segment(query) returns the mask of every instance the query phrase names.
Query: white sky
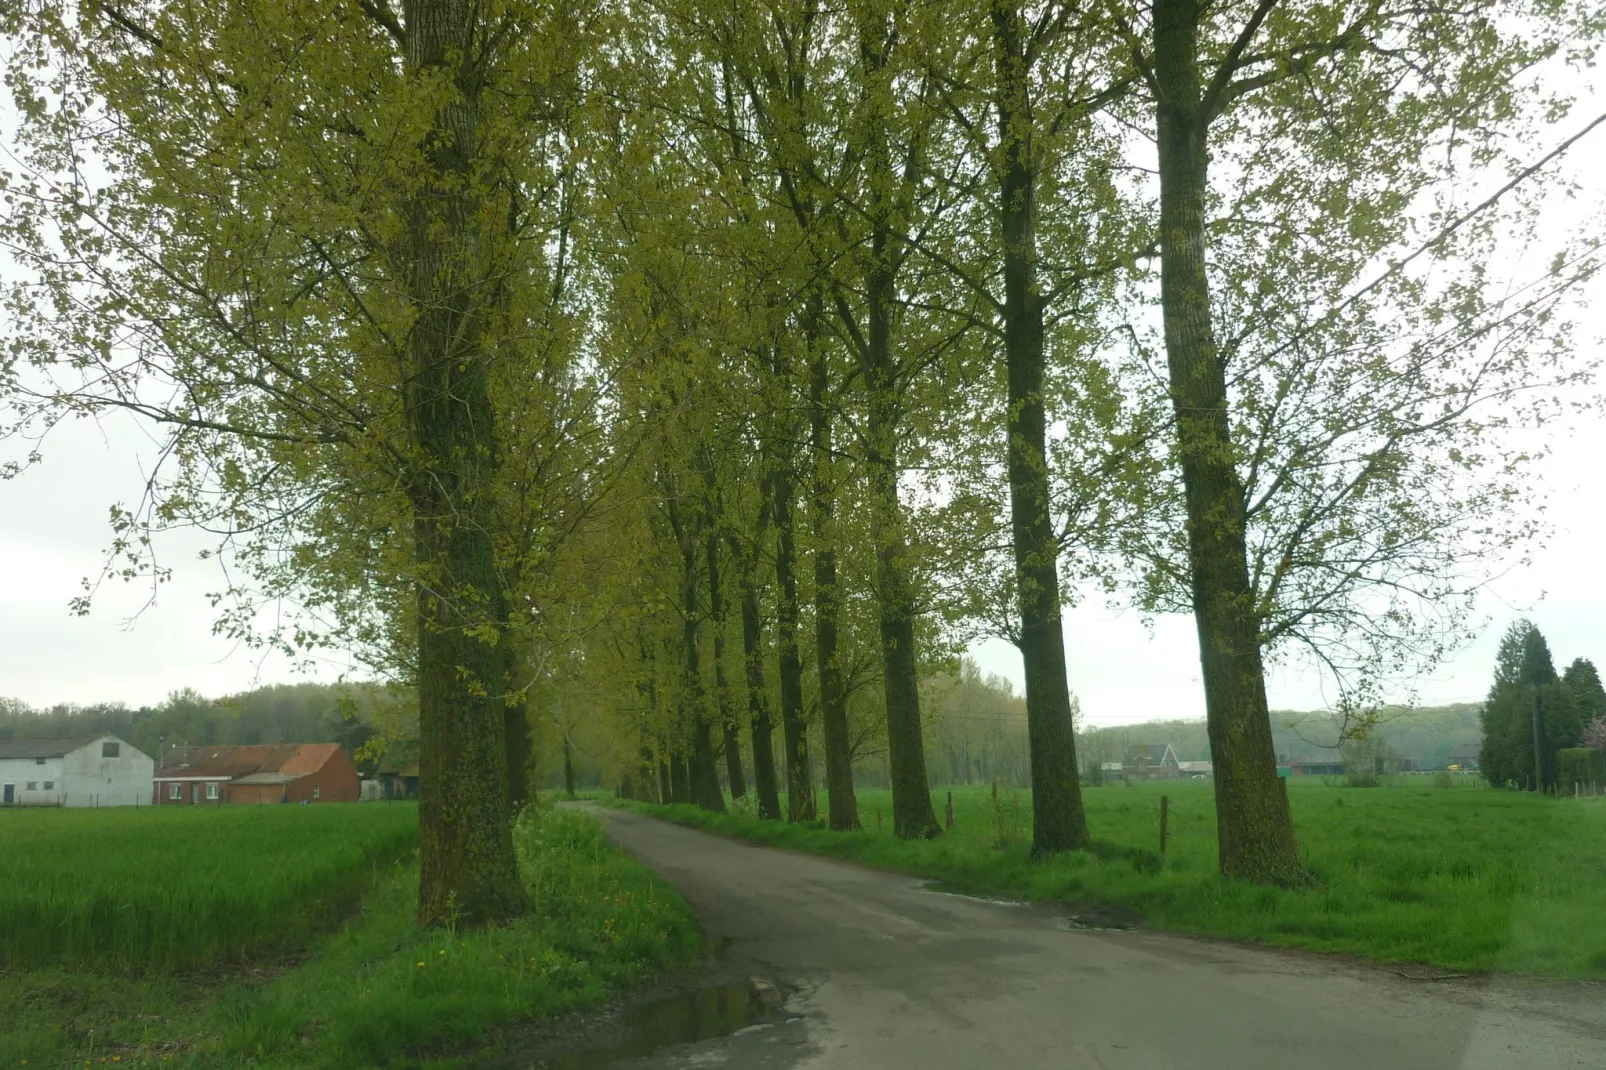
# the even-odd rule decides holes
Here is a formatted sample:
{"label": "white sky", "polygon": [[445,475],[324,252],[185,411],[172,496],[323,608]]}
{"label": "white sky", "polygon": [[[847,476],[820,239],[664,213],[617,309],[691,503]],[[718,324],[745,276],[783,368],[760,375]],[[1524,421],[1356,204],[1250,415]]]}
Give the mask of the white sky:
{"label": "white sky", "polygon": [[[150,586],[108,584],[87,618],[72,617],[67,608],[85,576],[97,574],[109,539],[108,507],[138,501],[150,441],[130,420],[60,427],[45,444],[43,464],[0,488],[0,695],[39,705],[119,700],[132,705],[151,703],[184,686],[215,695],[269,683],[310,678],[278,656],[264,657],[210,633],[214,615],[205,594],[221,586],[217,564],[196,559],[206,541],[176,533],[157,547],[175,574],[148,605]],[[1490,585],[1481,598],[1479,614],[1489,620],[1477,640],[1413,688],[1422,704],[1479,699],[1487,688],[1499,635],[1515,616],[1529,615],[1547,637],[1559,667],[1582,655],[1606,666],[1606,539],[1606,427],[1593,420],[1556,433],[1545,473],[1554,535],[1529,567],[1513,570]],[[1066,641],[1070,681],[1090,724],[1121,724],[1159,718],[1204,716],[1193,620],[1182,616],[1159,617],[1151,634],[1135,612],[1111,612],[1096,600],[1066,613]],[[1565,169],[1586,184],[1586,195],[1566,210],[1601,215],[1606,202],[1606,128],[1575,149]],[[1276,669],[1269,682],[1273,708],[1313,709],[1327,704],[1319,676],[1295,666]],[[990,640],[971,651],[985,671],[1001,674],[1021,687],[1020,655],[1007,643]],[[1597,347],[1606,333],[1606,312],[1589,312],[1591,304],[1606,310],[1606,280],[1598,280],[1586,299],[1580,341]],[[312,678],[334,679],[349,668],[339,654],[326,655]],[[20,455],[16,445],[0,443],[0,462]],[[1577,117],[1563,126],[1568,134],[1583,123]],[[1599,111],[1586,101],[1579,116]]]}

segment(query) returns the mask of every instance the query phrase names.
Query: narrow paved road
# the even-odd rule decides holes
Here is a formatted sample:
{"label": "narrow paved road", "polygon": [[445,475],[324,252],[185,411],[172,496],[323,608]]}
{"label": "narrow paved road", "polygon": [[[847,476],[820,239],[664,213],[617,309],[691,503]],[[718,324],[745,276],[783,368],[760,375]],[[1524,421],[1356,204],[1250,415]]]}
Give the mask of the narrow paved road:
{"label": "narrow paved road", "polygon": [[635,814],[598,810],[616,841],[681,889],[732,967],[780,986],[787,997],[769,1026],[671,1049],[620,1067],[846,1070],[1035,1070],[1039,1068],[1402,1068],[1606,1068],[1606,986],[1403,979],[1392,970],[1151,933],[1073,930],[1051,909],[986,902],[927,890],[916,880],[796,853],[741,844]]}

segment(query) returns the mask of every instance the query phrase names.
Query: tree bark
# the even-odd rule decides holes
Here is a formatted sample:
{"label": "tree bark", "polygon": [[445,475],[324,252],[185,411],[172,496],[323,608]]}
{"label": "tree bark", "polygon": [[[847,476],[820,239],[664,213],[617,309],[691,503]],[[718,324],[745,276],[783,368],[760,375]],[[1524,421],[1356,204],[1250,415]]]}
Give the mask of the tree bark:
{"label": "tree bark", "polygon": [[[829,358],[816,338],[811,343],[809,374],[811,469],[810,506],[815,592],[815,647],[825,759],[829,824],[833,830],[850,831],[860,827],[853,781],[851,741],[847,716],[847,700],[838,657],[840,596],[837,583],[834,520],[833,438],[829,405]],[[817,324],[819,311],[811,311],[811,317]]]}
{"label": "tree bark", "polygon": [[576,795],[575,777],[572,759],[572,741],[565,735],[563,746],[563,768],[566,794],[569,799],[574,799]]}
{"label": "tree bark", "polygon": [[1058,545],[1052,521],[1048,459],[1046,449],[1044,306],[1036,275],[1035,185],[1028,61],[1023,39],[1026,22],[1016,0],[993,0],[997,80],[995,99],[1001,148],[998,172],[1004,268],[1004,340],[1008,385],[1007,456],[1016,583],[1021,626],[1019,646],[1023,658],[1032,790],[1034,854],[1085,847],[1089,839],[1078,776],[1071,702],[1066,672],[1058,567]]}
{"label": "tree bark", "polygon": [[416,585],[420,719],[420,924],[491,922],[520,914],[526,904],[514,853],[507,792],[503,653],[479,633],[503,623],[494,617],[500,589],[494,553],[492,489],[497,453],[486,355],[481,344],[483,247],[478,228],[483,209],[478,193],[479,80],[474,65],[474,16],[467,0],[405,0],[406,72],[413,81],[443,79],[457,87],[430,122],[423,146],[425,173],[407,205],[404,240],[411,260],[406,290],[417,315],[407,341],[404,407],[415,468],[409,486],[414,513],[415,554],[421,575]]}
{"label": "tree bark", "polygon": [[[744,664],[753,755],[754,787],[757,797],[759,817],[778,821],[781,816],[774,756],[772,723],[765,677],[757,573],[756,552],[747,554],[732,546],[742,564],[740,608]],[[757,537],[761,540],[768,525],[769,503],[767,497],[761,511]]]}
{"label": "tree bark", "polygon": [[706,695],[701,676],[699,634],[700,617],[697,596],[698,576],[698,539],[690,517],[684,515],[678,495],[672,487],[667,502],[670,521],[681,552],[682,573],[681,581],[683,684],[681,695],[683,721],[690,726],[692,738],[689,773],[690,800],[706,810],[722,813],[726,807],[718,778],[706,705]]}
{"label": "tree bark", "polygon": [[816,816],[807,748],[807,727],[803,717],[802,664],[797,638],[799,610],[795,568],[796,564],[795,533],[793,516],[794,480],[788,467],[782,464],[773,477],[773,512],[776,532],[777,636],[781,709],[788,793],[787,816],[793,822],[813,820]]}
{"label": "tree bark", "polygon": [[672,754],[670,759],[671,787],[671,802],[689,804],[694,802],[694,798],[689,766],[687,760],[677,752]]}
{"label": "tree bark", "polygon": [[725,668],[726,607],[719,565],[719,541],[717,527],[710,523],[706,537],[706,549],[711,623],[714,629],[714,669],[719,721],[722,728],[727,777],[733,799],[740,799],[747,793],[740,752],[740,742],[734,718],[729,684]]}
{"label": "tree bark", "polygon": [[522,697],[507,699],[504,720],[507,785],[509,808],[516,813],[529,802],[529,772],[532,750],[532,744],[528,723],[527,704]]}
{"label": "tree bark", "polygon": [[1245,495],[1231,440],[1225,368],[1214,335],[1208,288],[1205,216],[1209,123],[1198,59],[1199,0],[1154,0],[1154,72],[1158,88],[1157,123],[1161,200],[1162,311],[1171,391],[1188,516],[1190,582],[1200,648],[1216,793],[1221,874],[1262,883],[1293,884],[1303,881],[1287,797],[1278,779],[1265,688],[1260,626],[1247,566]]}

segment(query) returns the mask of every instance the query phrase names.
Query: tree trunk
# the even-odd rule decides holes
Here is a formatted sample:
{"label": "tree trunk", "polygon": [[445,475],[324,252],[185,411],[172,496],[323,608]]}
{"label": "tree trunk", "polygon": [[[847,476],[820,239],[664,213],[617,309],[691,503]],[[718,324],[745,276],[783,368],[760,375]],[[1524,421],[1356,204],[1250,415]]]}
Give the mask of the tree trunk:
{"label": "tree trunk", "polygon": [[509,808],[516,813],[529,802],[529,772],[532,749],[528,722],[527,705],[521,697],[507,701],[504,718],[505,746],[507,758],[507,784]]}
{"label": "tree trunk", "polygon": [[[772,737],[773,732],[764,667],[760,610],[756,574],[755,554],[742,554],[741,607],[742,640],[753,756],[754,781],[759,817],[778,821],[781,816]],[[767,527],[768,499],[761,512],[759,538]]]}
{"label": "tree trunk", "polygon": [[671,775],[671,768],[668,761],[661,760],[657,762],[658,786],[658,802],[664,806],[675,801],[674,792]]}
{"label": "tree trunk", "polygon": [[493,610],[500,591],[491,529],[496,445],[486,356],[480,341],[481,254],[478,148],[479,86],[471,59],[475,45],[474,18],[466,0],[405,0],[406,72],[415,81],[445,80],[456,87],[430,123],[423,148],[426,171],[407,206],[405,240],[411,260],[407,291],[417,315],[407,339],[404,407],[416,467],[410,482],[417,566],[418,682],[420,722],[420,878],[418,920],[423,926],[455,921],[486,923],[520,914],[526,903],[516,864],[507,799],[503,653],[479,634],[487,626],[500,627]]}
{"label": "tree trunk", "polygon": [[572,741],[565,735],[563,747],[563,766],[566,796],[571,800],[576,797],[575,775],[572,760]]}
{"label": "tree trunk", "polygon": [[1199,642],[1215,783],[1221,874],[1262,883],[1294,884],[1303,881],[1286,794],[1278,779],[1265,687],[1258,619],[1247,566],[1245,497],[1231,439],[1225,371],[1214,336],[1208,289],[1205,217],[1209,116],[1203,112],[1201,77],[1197,60],[1198,0],[1154,0],[1154,69],[1160,92],[1157,119],[1161,200],[1162,308],[1169,374],[1188,517],[1190,581]]}
{"label": "tree trunk", "polygon": [[1018,606],[1021,620],[1020,650],[1023,657],[1032,784],[1033,854],[1085,847],[1089,839],[1078,777],[1071,702],[1066,673],[1057,559],[1058,545],[1052,520],[1043,389],[1045,369],[1043,302],[1036,277],[1035,186],[1028,64],[1022,38],[1026,22],[1015,0],[993,0],[997,72],[996,108],[1002,149],[998,172],[1004,266],[1004,339],[1008,384],[1007,457]]}
{"label": "tree trunk", "polygon": [[[811,345],[809,375],[810,433],[812,460],[810,495],[815,591],[815,643],[828,797],[829,825],[833,830],[848,831],[859,828],[852,767],[852,756],[845,690],[838,658],[838,639],[840,612],[834,543],[834,490],[831,417],[828,406],[829,360],[824,348],[815,339]],[[817,324],[817,310],[810,315]]]}
{"label": "tree trunk", "polygon": [[714,632],[715,681],[719,721],[722,728],[727,777],[733,799],[740,799],[747,793],[740,751],[740,744],[732,707],[730,688],[725,666],[726,606],[719,565],[719,542],[717,527],[710,523],[707,534],[706,552],[710,600],[710,617]]}
{"label": "tree trunk", "polygon": [[671,784],[671,802],[688,804],[694,801],[689,767],[686,759],[677,752],[672,754],[670,760]]}
{"label": "tree trunk", "polygon": [[669,517],[681,551],[682,567],[681,586],[683,685],[681,698],[684,722],[690,725],[692,736],[689,776],[691,801],[708,811],[723,812],[725,807],[717,772],[700,666],[699,628],[700,618],[697,599],[698,571],[698,537],[691,525],[691,517],[683,515],[677,495],[672,490],[668,500]]}
{"label": "tree trunk", "polygon": [[891,164],[885,116],[880,113],[894,87],[880,85],[895,36],[887,16],[879,13],[861,28],[860,54],[867,83],[877,83],[867,94],[867,213],[871,227],[870,259],[864,274],[867,334],[860,356],[866,401],[865,462],[868,473],[870,530],[876,557],[876,579],[894,831],[901,838],[933,838],[941,833],[931,801],[921,725],[915,633],[916,611],[899,489],[897,452],[899,387],[892,345],[896,274],[901,260],[894,242],[895,192],[900,184]]}
{"label": "tree trunk", "polygon": [[807,727],[803,717],[802,664],[797,639],[799,608],[795,570],[796,558],[793,513],[794,482],[790,471],[784,464],[775,474],[773,481],[773,512],[776,530],[777,636],[780,694],[788,794],[787,816],[789,821],[807,821],[816,818],[812,789],[806,738]]}

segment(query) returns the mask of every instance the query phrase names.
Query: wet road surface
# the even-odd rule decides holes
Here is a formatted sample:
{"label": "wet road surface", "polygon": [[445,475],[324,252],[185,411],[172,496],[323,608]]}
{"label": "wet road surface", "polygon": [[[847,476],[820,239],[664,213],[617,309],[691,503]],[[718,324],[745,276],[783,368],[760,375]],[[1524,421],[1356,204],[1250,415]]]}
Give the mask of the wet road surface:
{"label": "wet road surface", "polygon": [[[1606,1069],[1606,985],[1551,985],[1510,979],[1407,980],[1388,968],[1153,933],[1077,929],[1051,908],[989,902],[930,890],[921,881],[798,853],[739,843],[633,813],[590,808],[607,823],[612,838],[678,888],[698,913],[709,936],[722,944],[718,985],[680,998],[679,1018],[657,1034],[628,1029],[616,1046],[505,1065],[551,1068],[793,1070],[984,1070],[1295,1067],[1436,1070],[1532,1067]],[[664,1010],[655,1006],[645,1018],[662,1026]]]}

